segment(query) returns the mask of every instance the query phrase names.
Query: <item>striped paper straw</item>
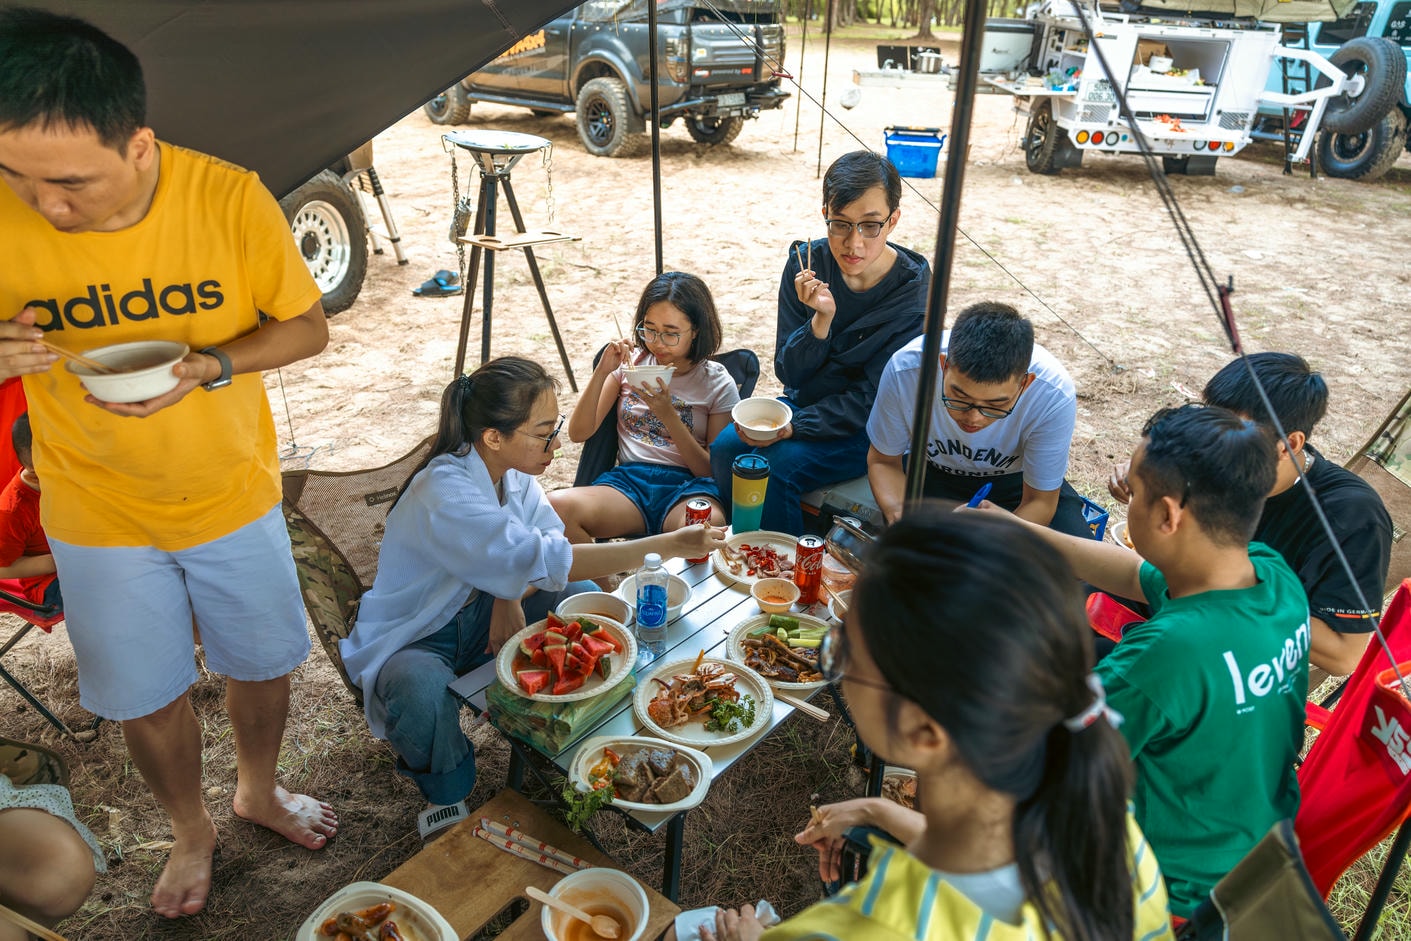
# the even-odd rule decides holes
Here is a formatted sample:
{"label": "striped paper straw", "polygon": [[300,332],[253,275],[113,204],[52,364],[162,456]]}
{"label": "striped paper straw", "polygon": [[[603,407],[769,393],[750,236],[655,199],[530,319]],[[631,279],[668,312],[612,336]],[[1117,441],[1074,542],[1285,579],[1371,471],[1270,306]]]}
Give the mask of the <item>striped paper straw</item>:
{"label": "striped paper straw", "polygon": [[483,816],[480,820],[480,827],[495,835],[510,840],[536,852],[541,852],[576,870],[591,867],[591,863],[562,851],[551,845],[530,836],[520,829],[503,825]]}
{"label": "striped paper straw", "polygon": [[574,873],[577,869],[547,855],[536,852],[520,844],[488,832],[477,826],[473,831],[474,835],[485,840],[498,848],[517,856],[539,864],[562,874],[567,875]]}

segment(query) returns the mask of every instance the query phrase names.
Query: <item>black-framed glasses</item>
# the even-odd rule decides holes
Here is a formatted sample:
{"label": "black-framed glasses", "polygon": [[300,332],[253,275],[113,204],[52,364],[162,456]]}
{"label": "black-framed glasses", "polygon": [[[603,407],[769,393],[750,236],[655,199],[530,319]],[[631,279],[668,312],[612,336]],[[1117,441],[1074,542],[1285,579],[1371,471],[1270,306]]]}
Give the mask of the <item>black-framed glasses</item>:
{"label": "black-framed glasses", "polygon": [[548,453],[554,442],[559,436],[565,423],[565,416],[561,414],[552,432],[547,436],[535,434],[528,432],[520,432],[527,436],[541,440],[545,442],[544,449],[544,453]]}
{"label": "black-framed glasses", "polygon": [[994,420],[1002,419],[1012,414],[1014,408],[1005,409],[988,406],[983,406],[973,403],[951,398],[942,393],[940,397],[945,407],[952,412],[964,413],[973,410],[983,417]]}
{"label": "black-framed glasses", "polygon": [[894,692],[891,686],[883,682],[862,677],[845,672],[849,654],[849,648],[844,628],[840,625],[834,625],[824,637],[819,648],[818,663],[820,671],[827,683],[840,684],[844,678],[856,683],[887,692]]}
{"label": "black-framed glasses", "polygon": [[678,332],[660,332],[643,326],[637,328],[637,335],[646,343],[660,342],[667,347],[676,347],[681,341],[683,334]]}
{"label": "black-framed glasses", "polygon": [[855,229],[864,239],[874,239],[880,236],[886,222],[872,221],[866,221],[854,223],[838,219],[826,219],[826,226],[829,236],[839,238],[848,238]]}

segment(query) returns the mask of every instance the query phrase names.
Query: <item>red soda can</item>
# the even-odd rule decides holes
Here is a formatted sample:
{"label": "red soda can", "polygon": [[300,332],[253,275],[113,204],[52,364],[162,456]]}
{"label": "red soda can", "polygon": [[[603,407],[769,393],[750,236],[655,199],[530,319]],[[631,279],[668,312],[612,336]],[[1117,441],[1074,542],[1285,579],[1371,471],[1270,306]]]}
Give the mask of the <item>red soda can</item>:
{"label": "red soda can", "polygon": [[[709,524],[712,514],[712,505],[709,500],[702,498],[691,498],[686,505],[685,524],[689,526],[696,523],[702,523]],[[708,556],[702,558],[688,559],[687,562],[693,564],[708,562]]]}
{"label": "red soda can", "polygon": [[821,537],[806,535],[798,539],[796,547],[796,555],[793,573],[794,581],[800,592],[799,603],[805,606],[814,604],[819,600],[822,577],[823,556],[825,551],[825,542]]}

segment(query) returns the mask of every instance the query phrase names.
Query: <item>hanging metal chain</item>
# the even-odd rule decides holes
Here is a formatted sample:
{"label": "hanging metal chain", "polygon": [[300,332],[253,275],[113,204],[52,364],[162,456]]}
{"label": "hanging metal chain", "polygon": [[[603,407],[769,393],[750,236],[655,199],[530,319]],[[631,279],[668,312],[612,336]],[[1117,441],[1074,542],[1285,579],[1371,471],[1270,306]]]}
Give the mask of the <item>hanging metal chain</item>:
{"label": "hanging metal chain", "polygon": [[556,217],[556,205],[553,192],[552,176],[553,166],[553,144],[549,143],[544,151],[542,164],[546,172],[545,197],[549,228],[554,228]]}
{"label": "hanging metal chain", "polygon": [[468,195],[464,197],[460,195],[456,154],[457,148],[453,146],[450,152],[452,163],[452,214],[449,231],[449,239],[456,247],[458,258],[460,279],[463,283],[467,267],[464,244],[460,239],[468,230],[472,218],[473,202]]}

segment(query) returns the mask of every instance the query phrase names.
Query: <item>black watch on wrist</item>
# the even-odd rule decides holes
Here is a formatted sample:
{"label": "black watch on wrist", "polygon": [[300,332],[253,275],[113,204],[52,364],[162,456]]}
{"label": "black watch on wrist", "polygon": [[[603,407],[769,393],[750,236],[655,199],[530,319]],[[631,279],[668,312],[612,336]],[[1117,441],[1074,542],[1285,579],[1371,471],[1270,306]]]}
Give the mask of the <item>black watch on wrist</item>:
{"label": "black watch on wrist", "polygon": [[210,346],[197,351],[204,355],[208,355],[216,359],[221,367],[219,377],[201,385],[207,391],[213,391],[232,385],[232,365],[228,356],[216,346]]}

